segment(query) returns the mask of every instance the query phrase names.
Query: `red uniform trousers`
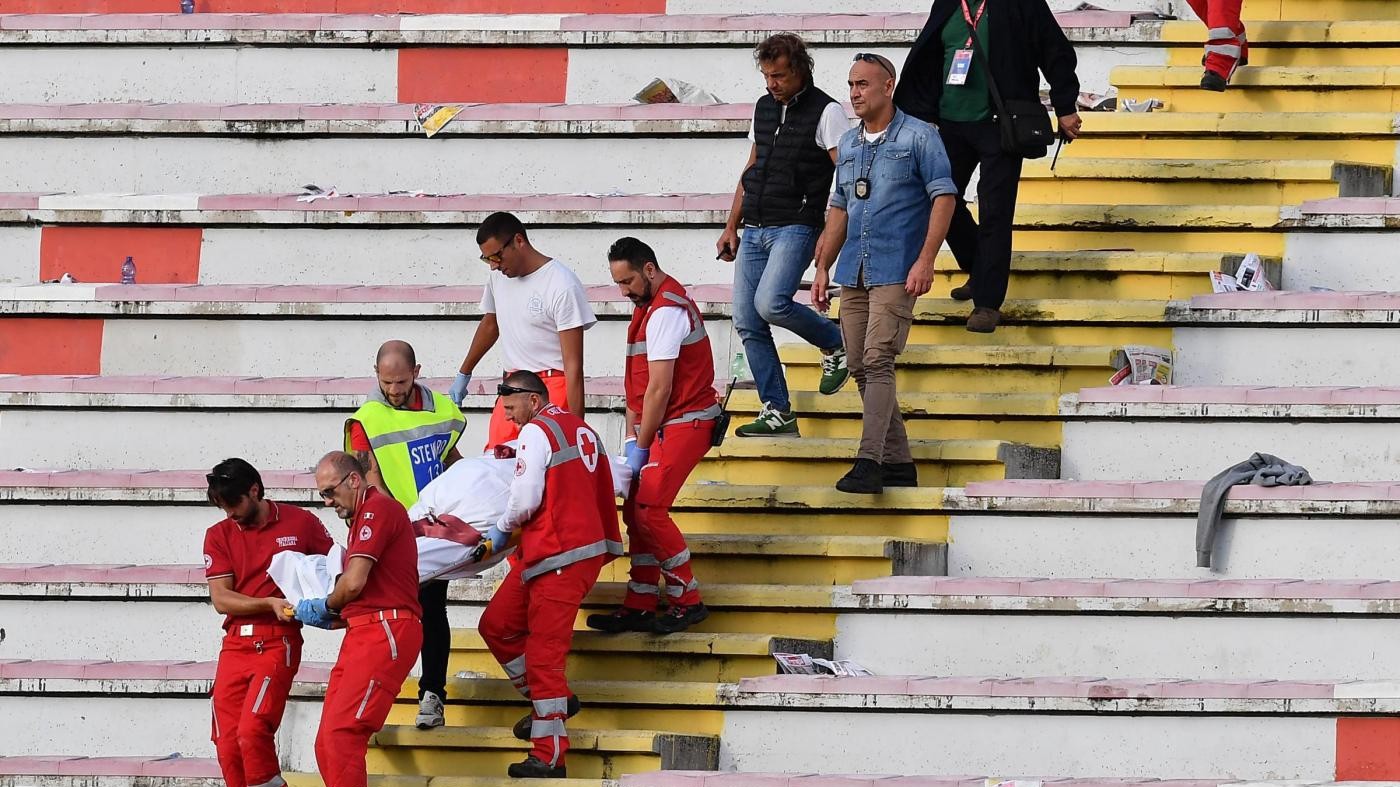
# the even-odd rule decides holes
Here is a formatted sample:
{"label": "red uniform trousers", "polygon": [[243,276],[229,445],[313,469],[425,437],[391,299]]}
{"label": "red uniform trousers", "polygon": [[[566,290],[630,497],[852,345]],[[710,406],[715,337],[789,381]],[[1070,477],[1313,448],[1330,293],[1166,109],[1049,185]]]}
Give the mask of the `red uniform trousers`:
{"label": "red uniform trousers", "polygon": [[[496,446],[516,439],[519,435],[521,427],[506,416],[502,402],[498,396],[488,424],[488,437],[485,450],[490,452]],[[547,370],[540,375],[549,393],[549,402],[568,411],[567,388],[567,381],[562,371]],[[583,413],[577,413],[581,418]]]}
{"label": "red uniform trousers", "polygon": [[256,625],[249,636],[238,635],[245,627],[234,625],[225,636],[217,665],[212,692],[212,740],[216,747],[217,758],[228,787],[279,787],[284,784],[275,744],[275,735],[280,725],[293,679],[300,665],[302,638],[299,626]]}
{"label": "red uniform trousers", "polygon": [[630,578],[623,604],[626,608],[655,612],[659,601],[659,581],[664,575],[667,594],[672,603],[688,606],[700,603],[701,597],[691,568],[690,555],[685,539],[669,512],[680,490],[693,470],[710,449],[715,420],[702,420],[670,425],[663,428],[652,443],[648,463],[638,477],[634,493],[624,502],[623,519],[629,537]]}
{"label": "red uniform trousers", "polygon": [[1207,69],[1229,79],[1242,58],[1247,58],[1248,48],[1244,26],[1240,19],[1243,0],[1188,0],[1189,5],[1209,29],[1205,63]]}
{"label": "red uniform trousers", "polygon": [[317,765],[326,787],[365,787],[367,780],[366,755],[368,739],[382,727],[405,680],[416,661],[422,646],[423,632],[421,620],[406,611],[386,610],[351,618],[335,665],[331,672],[315,744]]}
{"label": "red uniform trousers", "polygon": [[532,701],[532,755],[552,766],[563,766],[569,745],[565,723],[567,716],[567,700],[571,695],[564,672],[580,604],[597,580],[606,557],[602,555],[576,562],[525,581],[521,581],[522,566],[512,557],[511,571],[492,597],[479,621],[478,630],[489,649],[521,694]]}

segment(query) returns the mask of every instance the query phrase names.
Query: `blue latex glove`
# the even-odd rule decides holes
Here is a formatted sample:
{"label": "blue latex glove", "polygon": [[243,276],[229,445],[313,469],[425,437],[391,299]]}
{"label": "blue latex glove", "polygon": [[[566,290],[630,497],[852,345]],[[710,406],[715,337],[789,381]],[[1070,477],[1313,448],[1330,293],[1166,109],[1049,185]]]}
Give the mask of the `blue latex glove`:
{"label": "blue latex glove", "polygon": [[479,562],[506,548],[511,536],[500,529],[498,525],[492,525],[473,550],[472,555],[475,561]]}
{"label": "blue latex glove", "polygon": [[460,406],[467,392],[468,386],[472,378],[470,374],[458,372],[448,392],[448,396],[456,405]]}
{"label": "blue latex glove", "polygon": [[295,617],[305,624],[326,629],[331,629],[334,618],[329,612],[327,605],[327,599],[323,598],[304,599],[298,603],[296,610]]}
{"label": "blue latex glove", "polygon": [[624,445],[625,457],[625,463],[632,469],[634,476],[641,473],[642,468],[648,463],[650,448],[640,448],[635,440],[627,440]]}

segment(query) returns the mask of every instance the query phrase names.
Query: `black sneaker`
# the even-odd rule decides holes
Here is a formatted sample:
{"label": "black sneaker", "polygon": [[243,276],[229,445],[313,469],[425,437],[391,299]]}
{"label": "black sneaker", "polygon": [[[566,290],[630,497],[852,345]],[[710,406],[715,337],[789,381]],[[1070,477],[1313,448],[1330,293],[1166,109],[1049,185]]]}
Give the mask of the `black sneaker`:
{"label": "black sneaker", "polygon": [[637,632],[651,632],[656,615],[654,612],[622,607],[611,613],[603,614],[592,614],[587,617],[586,624],[589,628],[608,633]]}
{"label": "black sneaker", "polygon": [[566,769],[563,765],[557,766],[550,766],[532,755],[522,762],[511,764],[508,769],[508,775],[513,778],[538,778],[561,779],[567,778]]}
{"label": "black sneaker", "polygon": [[688,606],[676,605],[671,605],[665,613],[657,616],[653,628],[654,633],[661,634],[668,634],[680,632],[693,625],[701,622],[708,617],[708,611],[703,602]]}
{"label": "black sneaker", "polygon": [[907,463],[882,463],[881,467],[883,479],[883,486],[888,487],[918,487],[916,463],[909,462]]}
{"label": "black sneaker", "polygon": [[[513,734],[515,738],[524,741],[530,741],[533,718],[533,713],[526,713],[513,727]],[[577,696],[571,695],[567,702],[567,717],[571,718],[577,715],[581,709],[581,703]]]}
{"label": "black sneaker", "polygon": [[1228,85],[1228,79],[1222,75],[1218,74],[1213,71],[1207,70],[1204,73],[1200,83],[1201,88],[1209,91],[1218,92],[1225,92]]}
{"label": "black sneaker", "polygon": [[880,464],[870,459],[860,458],[855,461],[853,468],[836,483],[836,489],[846,493],[869,494],[880,494],[883,490],[883,472]]}

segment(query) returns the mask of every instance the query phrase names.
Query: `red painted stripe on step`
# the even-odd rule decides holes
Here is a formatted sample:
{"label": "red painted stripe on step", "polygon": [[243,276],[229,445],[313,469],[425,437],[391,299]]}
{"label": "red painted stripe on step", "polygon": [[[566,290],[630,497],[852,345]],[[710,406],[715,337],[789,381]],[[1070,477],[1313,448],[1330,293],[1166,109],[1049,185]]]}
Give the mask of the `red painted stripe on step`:
{"label": "red painted stripe on step", "polygon": [[56,279],[68,271],[82,283],[119,282],[121,266],[126,256],[132,256],[137,267],[137,282],[144,284],[197,284],[203,230],[198,227],[138,227],[48,226],[42,230],[40,254],[40,280]]}
{"label": "red painted stripe on step", "polygon": [[0,374],[99,374],[104,321],[99,318],[34,318],[14,317],[0,319]]}
{"label": "red painted stripe on step", "polygon": [[398,58],[398,102],[558,103],[565,101],[567,80],[568,53],[566,48],[417,48],[400,50]]}
{"label": "red painted stripe on step", "polygon": [[1357,780],[1390,781],[1400,779],[1400,718],[1365,718],[1343,717],[1337,719],[1336,738],[1336,780],[1341,781]]}

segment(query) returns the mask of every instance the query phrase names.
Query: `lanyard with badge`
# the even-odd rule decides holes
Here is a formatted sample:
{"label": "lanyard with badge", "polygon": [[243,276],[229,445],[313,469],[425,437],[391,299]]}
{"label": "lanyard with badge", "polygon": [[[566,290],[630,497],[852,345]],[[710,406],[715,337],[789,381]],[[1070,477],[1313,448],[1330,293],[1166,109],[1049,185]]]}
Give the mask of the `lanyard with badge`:
{"label": "lanyard with badge", "polygon": [[963,48],[956,51],[947,79],[947,85],[961,86],[966,84],[971,67],[974,55],[973,45],[977,30],[990,0],[983,0],[974,19],[968,4],[968,0],[961,0],[961,10],[969,28],[970,34]]}
{"label": "lanyard with badge", "polygon": [[879,148],[882,144],[896,133],[898,129],[891,123],[880,138],[872,143],[867,139],[863,122],[861,132],[860,163],[857,165],[861,172],[861,176],[854,181],[854,196],[858,199],[864,200],[869,198],[872,190],[872,183],[870,176]]}

